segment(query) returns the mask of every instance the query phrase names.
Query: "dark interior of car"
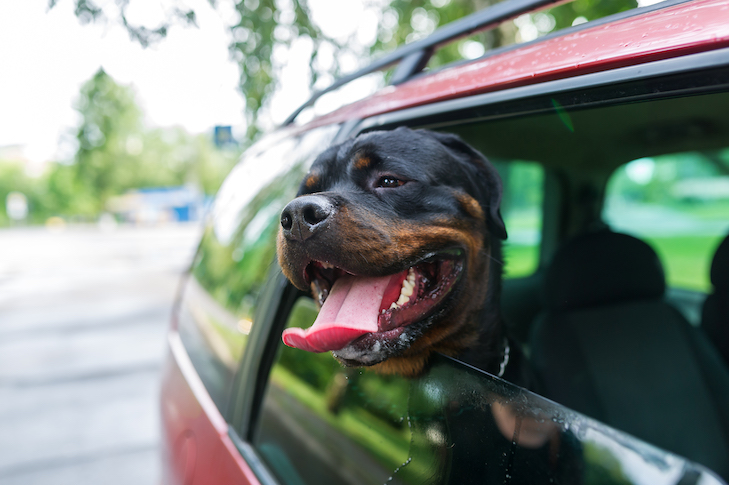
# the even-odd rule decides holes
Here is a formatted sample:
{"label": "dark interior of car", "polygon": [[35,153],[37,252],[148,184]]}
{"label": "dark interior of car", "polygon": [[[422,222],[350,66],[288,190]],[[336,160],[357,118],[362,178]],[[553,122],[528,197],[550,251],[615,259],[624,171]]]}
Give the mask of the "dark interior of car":
{"label": "dark interior of car", "polygon": [[[652,248],[640,239],[612,231],[601,217],[608,179],[619,166],[638,158],[688,151],[713,151],[729,147],[729,93],[714,93],[572,109],[450,126],[447,130],[458,134],[492,159],[537,161],[544,167],[545,177],[542,236],[538,269],[531,276],[505,280],[501,308],[512,335],[523,344],[544,386],[545,396],[661,447],[707,465],[724,477],[729,477],[729,303],[729,242],[725,241],[715,257],[710,276],[713,287],[710,297],[695,294],[681,302],[681,293],[667,293],[663,266]],[[702,315],[702,321],[689,323],[687,313]]]}

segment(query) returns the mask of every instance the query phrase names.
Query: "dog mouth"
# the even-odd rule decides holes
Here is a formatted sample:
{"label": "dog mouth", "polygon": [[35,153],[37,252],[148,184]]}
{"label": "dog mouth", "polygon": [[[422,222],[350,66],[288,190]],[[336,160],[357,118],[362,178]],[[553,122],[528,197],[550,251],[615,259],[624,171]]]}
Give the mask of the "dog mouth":
{"label": "dog mouth", "polygon": [[403,332],[414,324],[424,321],[444,307],[463,271],[463,251],[456,249],[432,254],[404,270],[385,276],[358,276],[336,266],[318,261],[310,262],[305,272],[314,294],[322,306],[315,322],[308,329],[294,328],[286,329],[282,335],[284,343],[289,346],[312,352],[338,351],[350,347],[378,347],[403,337]]}

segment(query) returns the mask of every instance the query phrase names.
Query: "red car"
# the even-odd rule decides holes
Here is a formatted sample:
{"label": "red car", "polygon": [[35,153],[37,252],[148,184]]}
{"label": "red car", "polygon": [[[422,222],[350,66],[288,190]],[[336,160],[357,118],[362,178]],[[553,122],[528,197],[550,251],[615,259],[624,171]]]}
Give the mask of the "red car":
{"label": "red car", "polygon": [[[164,484],[576,483],[707,484],[729,481],[729,244],[725,238],[729,230],[729,4],[723,0],[669,1],[574,26],[529,42],[491,51],[476,60],[424,71],[433,50],[470,33],[519,16],[551,2],[517,0],[501,3],[440,29],[427,38],[409,44],[316,95],[281,127],[248,149],[219,192],[189,273],[184,279],[171,324],[161,398]],[[284,278],[274,256],[281,211],[293,197],[312,160],[328,146],[370,130],[389,130],[401,126],[453,132],[483,153],[499,169],[504,185],[502,212],[508,231],[501,305],[510,335],[522,346],[542,385],[540,395],[449,357],[436,354],[424,376],[409,380],[341,366],[327,353],[317,354],[283,346],[280,335],[287,326],[306,327],[316,318],[317,305]],[[317,117],[315,102],[345,84],[396,65],[388,85],[366,98]]]}

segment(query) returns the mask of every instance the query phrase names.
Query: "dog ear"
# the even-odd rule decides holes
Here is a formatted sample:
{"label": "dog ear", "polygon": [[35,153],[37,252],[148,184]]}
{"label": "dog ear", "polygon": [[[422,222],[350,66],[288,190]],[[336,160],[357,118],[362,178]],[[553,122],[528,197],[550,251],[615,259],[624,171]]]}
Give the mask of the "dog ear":
{"label": "dog ear", "polygon": [[477,178],[485,182],[485,191],[482,182],[474,185],[479,194],[479,200],[486,202],[488,209],[487,225],[492,234],[503,240],[507,239],[507,232],[500,211],[503,189],[501,178],[492,164],[487,160],[485,156],[463,141],[456,135],[425,130],[418,130],[434,138],[451,151],[460,159],[464,160],[475,169]]}

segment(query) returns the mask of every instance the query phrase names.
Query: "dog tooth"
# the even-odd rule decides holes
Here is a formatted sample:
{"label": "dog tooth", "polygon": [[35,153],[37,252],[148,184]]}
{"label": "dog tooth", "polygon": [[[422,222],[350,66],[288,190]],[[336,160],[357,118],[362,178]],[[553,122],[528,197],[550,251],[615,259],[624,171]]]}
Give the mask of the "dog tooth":
{"label": "dog tooth", "polygon": [[403,296],[408,297],[410,297],[412,295],[413,291],[413,287],[411,286],[409,286],[403,285],[400,296],[402,298]]}
{"label": "dog tooth", "polygon": [[393,302],[390,307],[390,309],[395,309],[399,308],[396,302]]}
{"label": "dog tooth", "polygon": [[396,303],[400,306],[401,306],[408,302],[410,298],[401,294],[399,298]]}

